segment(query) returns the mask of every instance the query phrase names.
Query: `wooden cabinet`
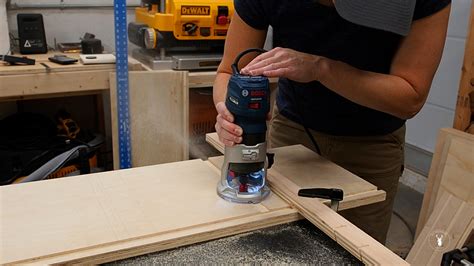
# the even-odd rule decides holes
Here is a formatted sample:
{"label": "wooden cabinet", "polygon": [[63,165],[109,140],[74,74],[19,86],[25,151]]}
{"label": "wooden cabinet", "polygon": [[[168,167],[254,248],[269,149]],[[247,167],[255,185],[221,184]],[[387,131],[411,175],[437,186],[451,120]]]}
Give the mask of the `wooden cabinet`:
{"label": "wooden cabinet", "polygon": [[[212,101],[212,90],[209,90],[213,83],[215,76],[215,72],[204,72],[192,73],[185,71],[163,71],[129,72],[129,98],[132,157],[132,163],[133,167],[180,161],[189,159],[190,136],[202,135],[213,128],[215,121],[215,113]],[[114,168],[118,168],[119,155],[118,150],[118,141],[115,74],[112,73],[110,78],[111,86],[111,107],[114,162]]]}

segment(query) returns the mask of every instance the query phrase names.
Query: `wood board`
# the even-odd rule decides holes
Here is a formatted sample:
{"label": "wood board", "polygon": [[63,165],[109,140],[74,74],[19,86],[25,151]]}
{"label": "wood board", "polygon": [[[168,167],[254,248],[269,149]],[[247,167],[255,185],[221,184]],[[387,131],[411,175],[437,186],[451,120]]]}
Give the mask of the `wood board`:
{"label": "wood board", "polygon": [[[474,217],[474,136],[455,129],[441,129],[438,140],[429,177],[427,190],[424,197],[420,219],[424,219],[424,223],[417,226],[418,236],[414,245],[407,258],[408,261],[414,264],[423,264],[428,265],[439,264],[443,253],[463,246],[469,234],[473,233]],[[445,245],[437,246],[435,234],[443,233],[447,240]]]}
{"label": "wood board", "polygon": [[461,76],[458,93],[453,128],[465,131],[471,131],[474,133],[474,93],[474,5],[471,6],[471,11],[468,35],[466,39],[464,57],[463,65],[461,69]]}
{"label": "wood board", "polygon": [[[441,190],[443,190],[442,182],[444,182],[444,187],[448,188],[451,192],[456,193],[457,190],[464,191],[465,197],[469,196],[469,188],[472,194],[473,188],[463,184],[455,183],[451,187],[451,179],[460,176],[465,180],[474,173],[472,164],[474,160],[473,145],[474,147],[474,136],[455,129],[448,128],[444,128],[440,130],[428,178],[425,192],[416,230],[416,238],[418,237],[434,209],[436,203]],[[456,139],[454,149],[451,145],[453,139]],[[444,177],[447,179],[443,181]],[[463,182],[467,185],[466,181]]]}
{"label": "wood board", "polygon": [[[79,60],[79,53],[70,53],[66,54],[58,52],[56,53],[51,52],[47,54],[26,55],[29,58],[36,59],[35,65],[9,65],[8,63],[1,61],[0,64],[0,76],[13,75],[45,74],[46,73],[71,72],[84,71],[94,71],[107,70],[110,72],[115,71],[115,64],[98,64],[84,65],[79,61],[73,64],[63,65],[52,62],[48,60],[48,57],[52,57],[55,54],[63,54],[69,57],[74,58]],[[144,70],[143,66],[136,60],[132,58],[129,58],[129,66],[130,70]],[[47,68],[40,63],[46,64],[49,68]]]}
{"label": "wood board", "polygon": [[[474,227],[474,205],[464,201],[448,192],[442,190],[439,199],[433,212],[427,221],[425,226],[418,237],[407,257],[407,261],[414,265],[440,265],[443,253],[450,251],[454,249],[463,247],[466,243],[468,235],[473,233]],[[441,238],[443,242],[439,247],[437,238]]]}
{"label": "wood board", "polygon": [[99,71],[60,72],[56,73],[23,75],[16,75],[0,76],[0,97],[5,98],[18,98],[30,96],[50,94],[70,93],[97,91],[109,89],[109,73],[113,70],[101,70]]}
{"label": "wood board", "polygon": [[[344,199],[340,204],[339,208],[343,210],[378,202],[385,200],[386,193],[375,186],[337,165],[318,155],[301,145],[297,145],[288,147],[269,150],[275,153],[275,162],[272,168],[289,178],[299,186],[306,187],[341,188],[344,192]],[[210,133],[206,135],[206,141],[222,153],[224,153],[224,144],[220,142],[216,133]],[[223,162],[223,157],[209,158],[210,162],[220,168]],[[329,205],[329,200],[320,200],[325,203]]]}
{"label": "wood board", "polygon": [[301,218],[296,211],[278,197],[274,195],[260,204],[251,205],[230,203],[219,198],[215,191],[219,176],[219,170],[207,162],[199,160],[188,161],[52,180],[0,187],[1,210],[0,215],[0,264],[9,263],[38,263],[43,264],[66,263],[101,263],[238,233],[273,225],[297,220]]}
{"label": "wood board", "polygon": [[[38,55],[29,55],[37,60],[36,65],[15,65],[13,66],[0,62],[0,100],[4,101],[50,97],[74,96],[88,94],[97,94],[109,89],[109,73],[115,71],[115,64],[109,64],[85,65],[77,63],[70,65],[62,65],[51,62],[46,58],[53,55],[53,53]],[[143,66],[136,60],[129,58],[129,70],[144,70]],[[78,54],[68,54],[68,56],[74,57],[78,57]],[[49,68],[42,65],[40,63],[46,64]]]}
{"label": "wood board", "polygon": [[362,262],[367,265],[409,265],[408,263],[380,243],[325,205],[316,199],[299,197],[297,194],[302,187],[298,185],[275,169],[269,169],[268,174],[268,183],[272,191],[290,203],[306,218]]}
{"label": "wood board", "polygon": [[[130,129],[132,152],[132,163],[134,167],[185,160],[189,157],[188,144],[188,115],[189,95],[186,72],[180,71],[142,71],[138,72],[130,71],[129,76],[129,97]],[[118,145],[117,104],[115,73],[110,73],[110,89],[112,128],[112,137],[114,164],[116,170],[119,166]]]}

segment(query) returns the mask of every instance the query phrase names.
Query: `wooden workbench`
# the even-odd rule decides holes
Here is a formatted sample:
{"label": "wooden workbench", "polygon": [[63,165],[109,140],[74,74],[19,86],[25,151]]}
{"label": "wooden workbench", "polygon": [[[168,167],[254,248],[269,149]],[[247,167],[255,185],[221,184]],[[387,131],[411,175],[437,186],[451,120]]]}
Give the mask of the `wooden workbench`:
{"label": "wooden workbench", "polygon": [[[142,71],[147,69],[133,58],[129,58],[130,80],[130,94],[132,149],[132,158],[135,166],[140,166],[184,160],[188,159],[189,150],[188,143],[194,129],[202,131],[213,127],[215,116],[210,114],[210,118],[204,118],[202,111],[207,106],[213,110],[212,96],[208,96],[208,102],[190,102],[190,90],[213,87],[216,71],[197,72],[177,71]],[[54,53],[28,56],[37,60],[35,65],[18,65],[12,66],[0,61],[0,101],[11,101],[29,99],[63,97],[68,96],[93,95],[97,104],[96,109],[99,131],[104,135],[107,127],[111,127],[112,131],[114,159],[118,158],[118,144],[115,137],[117,131],[115,122],[118,115],[115,106],[116,99],[115,88],[115,64],[84,65],[79,62],[71,65],[59,65],[48,60]],[[112,120],[111,125],[106,125],[103,98],[110,91],[111,97],[111,106],[110,113]],[[79,54],[66,54],[70,57],[79,58]],[[105,113],[109,112],[106,106]],[[149,150],[156,151],[150,154]]]}
{"label": "wooden workbench", "polygon": [[[47,58],[57,53],[48,53],[50,54],[32,55],[27,56],[36,60],[36,65],[9,65],[4,62],[0,62],[0,101],[40,98],[71,96],[89,94],[98,94],[105,90],[109,90],[109,73],[115,71],[115,64],[84,65],[79,62],[69,65],[60,65],[49,61]],[[129,64],[130,70],[143,70],[142,65],[134,59],[130,59]],[[79,58],[79,54],[67,54],[68,57]],[[44,63],[48,68],[40,63]]]}
{"label": "wooden workbench", "polygon": [[[193,160],[81,176],[0,187],[1,210],[0,243],[0,263],[22,263],[33,262],[42,264],[72,262],[77,263],[100,263],[171,248],[297,220],[302,218],[289,204],[273,193],[260,204],[234,204],[223,200],[217,196],[215,189],[220,176],[219,168],[208,162]],[[347,192],[346,202],[340,207],[349,208],[383,200],[384,192],[379,190],[380,197],[364,200],[364,194],[378,191],[374,186],[333,164],[318,157],[313,159],[313,153],[300,145],[276,149],[275,171],[290,175],[303,165],[291,163],[293,158],[299,158],[315,175],[312,182],[307,175],[292,177],[293,181],[310,186],[324,186],[328,176],[333,175],[333,180],[327,186],[336,184]],[[366,258],[362,249],[370,246],[365,242],[362,246],[348,250],[361,261]],[[343,237],[343,233],[336,232],[338,238]]]}

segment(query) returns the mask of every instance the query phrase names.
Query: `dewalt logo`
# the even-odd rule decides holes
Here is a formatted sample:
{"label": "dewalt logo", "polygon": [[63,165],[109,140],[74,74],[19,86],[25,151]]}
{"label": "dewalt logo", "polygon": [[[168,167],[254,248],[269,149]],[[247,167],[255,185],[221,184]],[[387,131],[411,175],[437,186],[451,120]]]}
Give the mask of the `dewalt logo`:
{"label": "dewalt logo", "polygon": [[200,16],[210,15],[210,6],[182,6],[181,9],[181,14],[182,16],[189,15],[202,15]]}

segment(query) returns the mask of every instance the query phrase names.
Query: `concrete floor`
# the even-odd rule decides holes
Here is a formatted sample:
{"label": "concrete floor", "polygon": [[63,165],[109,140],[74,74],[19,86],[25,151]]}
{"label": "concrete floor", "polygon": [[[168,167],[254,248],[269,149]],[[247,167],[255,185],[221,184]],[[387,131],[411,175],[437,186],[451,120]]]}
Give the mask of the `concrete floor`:
{"label": "concrete floor", "polygon": [[399,186],[394,205],[394,214],[392,214],[392,218],[387,238],[386,246],[401,257],[405,258],[413,245],[413,239],[423,198],[423,194],[399,182]]}

